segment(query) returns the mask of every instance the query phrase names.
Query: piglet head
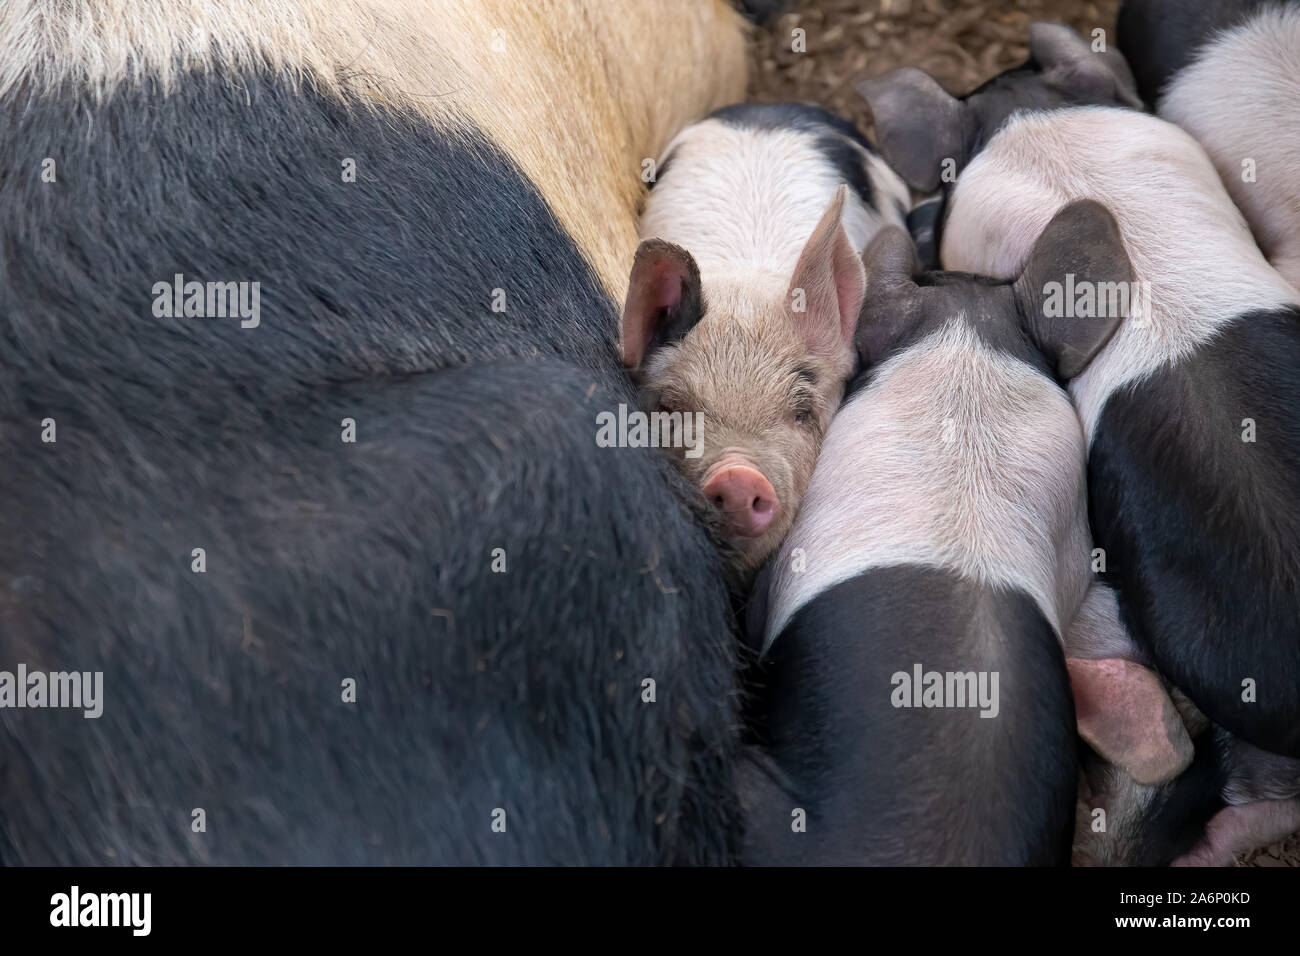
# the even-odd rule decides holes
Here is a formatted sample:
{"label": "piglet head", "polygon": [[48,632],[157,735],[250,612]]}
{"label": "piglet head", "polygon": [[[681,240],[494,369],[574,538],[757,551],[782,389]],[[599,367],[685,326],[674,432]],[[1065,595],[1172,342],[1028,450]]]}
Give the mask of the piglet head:
{"label": "piglet head", "polygon": [[[864,253],[870,280],[856,334],[857,347],[864,365],[873,366],[920,335],[951,321],[966,321],[986,342],[1037,367],[1061,382],[1077,376],[1109,341],[1127,314],[1120,301],[1127,302],[1133,271],[1116,222],[1104,205],[1083,199],[1063,207],[1049,223],[1032,248],[1022,274],[1012,284],[958,272],[919,272],[911,239],[896,226],[880,231]],[[1081,316],[1060,308],[1061,287],[1101,290],[1093,298],[1104,305]]]}
{"label": "piglet head", "polygon": [[623,323],[623,353],[656,415],[691,415],[698,424],[698,447],[673,449],[674,461],[715,512],[736,566],[745,573],[755,571],[785,538],[810,478],[823,436],[855,364],[853,336],[865,288],[865,270],[841,223],[848,191],[841,186],[807,239],[791,275],[768,280],[721,277],[703,283],[690,252],[657,239],[646,240],[637,251]]}

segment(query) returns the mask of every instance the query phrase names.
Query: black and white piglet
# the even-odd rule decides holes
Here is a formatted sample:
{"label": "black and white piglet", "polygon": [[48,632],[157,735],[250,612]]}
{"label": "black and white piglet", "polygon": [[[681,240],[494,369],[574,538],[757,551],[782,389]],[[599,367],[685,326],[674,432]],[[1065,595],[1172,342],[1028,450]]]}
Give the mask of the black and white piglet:
{"label": "black and white piglet", "polygon": [[907,189],[852,125],[820,108],[795,104],[726,107],[681,132],[667,148],[640,227],[642,239],[632,271],[622,333],[624,357],[662,416],[692,415],[697,423],[696,448],[675,457],[679,469],[722,514],[734,565],[746,574],[757,569],[787,534],[811,474],[825,430],[855,366],[853,335],[866,283],[860,253],[881,225],[904,222]]}
{"label": "black and white piglet", "polygon": [[1073,54],[1059,41],[1073,67],[1056,79],[1056,99],[1040,110],[1045,72],[1006,74],[998,85],[1004,105],[989,128],[980,111],[933,86],[921,94],[906,85],[908,110],[882,116],[894,129],[881,135],[919,166],[941,166],[956,142],[962,173],[949,194],[939,253],[945,266],[1008,279],[1020,273],[1046,223],[1065,205],[1079,199],[1097,199],[1115,214],[1133,267],[1133,282],[1110,288],[1082,284],[1064,268],[1048,280],[1076,293],[1057,305],[1067,315],[1132,307],[1135,313],[1069,386],[1089,443],[1089,494],[1093,534],[1106,553],[1106,579],[1117,588],[1125,622],[1158,668],[1214,722],[1259,748],[1300,757],[1300,293],[1266,261],[1208,157],[1192,137],[1172,123],[1121,106],[1069,106],[1071,77],[1083,79],[1077,99],[1124,88],[1126,72],[1111,72],[1113,61],[1090,53],[1077,36]]}
{"label": "black and white piglet", "polygon": [[1181,126],[1201,143],[1218,169],[1226,188],[1247,219],[1263,252],[1282,275],[1300,289],[1300,0],[1127,0],[1119,17],[1118,44],[1130,62],[1144,98],[1155,107],[1159,115]]}
{"label": "black and white piglet", "polygon": [[[913,246],[901,230],[883,230],[865,253],[871,280],[857,334],[867,376],[833,421],[800,514],[755,602],[768,657],[755,723],[763,744],[748,767],[742,788],[747,819],[744,861],[763,864],[1059,864],[1068,861],[1076,798],[1075,721],[1061,636],[1078,616],[1093,583],[1084,489],[1084,442],[1075,411],[1055,378],[1076,376],[1113,333],[1118,320],[1046,319],[1041,286],[1066,268],[1095,281],[1119,281],[1129,270],[1112,218],[1096,203],[1077,203],[1061,211],[1038,239],[1015,283],[1001,283],[966,274],[930,273],[917,277]],[[1165,747],[1171,765],[1153,771],[1156,778],[1178,772],[1180,757]],[[1102,631],[1108,624],[1092,614],[1088,627]]]}

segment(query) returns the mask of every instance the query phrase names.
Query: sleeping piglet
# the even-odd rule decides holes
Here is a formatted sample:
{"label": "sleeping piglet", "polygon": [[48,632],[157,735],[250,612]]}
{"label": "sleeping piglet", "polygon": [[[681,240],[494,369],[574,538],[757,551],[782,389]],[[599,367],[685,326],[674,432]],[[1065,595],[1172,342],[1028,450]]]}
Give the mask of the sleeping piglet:
{"label": "sleeping piglet", "polygon": [[673,456],[679,468],[720,512],[735,566],[744,574],[751,572],[777,547],[788,530],[812,472],[823,435],[855,364],[853,337],[866,282],[860,251],[884,223],[903,223],[908,191],[852,125],[819,108],[795,105],[736,105],[721,110],[677,135],[666,151],[641,224],[642,242],[635,257],[622,324],[623,362],[633,370],[657,416],[694,416],[698,445]]}
{"label": "sleeping piglet", "polygon": [[[1091,281],[1125,281],[1130,267],[1113,220],[1103,206],[1084,201],[1062,209],[1037,240],[1017,280],[1004,283],[964,273],[917,273],[913,244],[899,229],[883,230],[865,253],[871,280],[857,334],[866,377],[833,421],[801,512],[751,604],[751,628],[763,635],[766,661],[755,721],[760,742],[741,774],[748,863],[1042,865],[1068,862],[1076,796],[1076,740],[1070,681],[1075,671],[1087,691],[1120,627],[1104,589],[1094,596],[1084,484],[1085,444],[1076,414],[1058,380],[1078,374],[1114,332],[1120,317],[1060,320],[1044,309],[1043,279],[1066,268]],[[1079,722],[1084,737],[1143,779],[1165,780],[1187,766],[1190,743],[1164,736],[1133,740],[1107,714],[1130,707],[1123,681],[1102,681],[1111,705]],[[1078,643],[1097,658],[1067,667],[1061,639],[1076,625],[1085,633]]]}
{"label": "sleeping piglet", "polygon": [[[1138,306],[1094,360],[1068,383],[1088,441],[1088,487],[1093,535],[1105,553],[1105,577],[1116,589],[1126,625],[1157,668],[1218,726],[1266,751],[1300,758],[1300,475],[1300,291],[1267,262],[1209,157],[1191,136],[1173,124],[1126,107],[1132,98],[1127,68],[1063,27],[1035,25],[1030,42],[1042,72],[1010,72],[992,82],[1002,106],[990,114],[973,96],[962,102],[914,76],[887,78],[871,90],[878,131],[899,168],[937,169],[954,156],[961,175],[949,189],[939,248],[943,265],[1003,278],[1018,276],[1040,231],[1059,208],[1083,198],[1102,202],[1115,214],[1133,267],[1133,282],[1107,286],[1080,285],[1065,271],[1051,277],[1063,315]],[[1110,105],[1069,106],[1071,102],[1092,102],[1109,91]]]}

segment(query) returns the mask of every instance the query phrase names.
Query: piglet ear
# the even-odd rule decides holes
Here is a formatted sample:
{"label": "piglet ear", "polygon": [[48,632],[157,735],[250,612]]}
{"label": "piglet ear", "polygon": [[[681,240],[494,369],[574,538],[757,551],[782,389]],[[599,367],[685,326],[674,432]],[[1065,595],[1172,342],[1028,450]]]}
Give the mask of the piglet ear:
{"label": "piglet ear", "polygon": [[[1023,272],[1014,284],[1015,296],[1027,332],[1042,352],[1056,361],[1057,375],[1064,381],[1077,376],[1108,341],[1123,320],[1134,309],[1133,271],[1116,222],[1106,207],[1092,200],[1078,200],[1063,207],[1052,219],[1032,247]],[[1088,289],[1093,293],[1091,315],[1077,315],[1069,291]]]}
{"label": "piglet ear", "polygon": [[1193,743],[1175,705],[1158,675],[1140,662],[1141,655],[1122,624],[1113,590],[1094,582],[1066,637],[1067,665],[1073,691],[1079,735],[1102,757],[1121,768],[1136,782],[1150,786],[1173,779],[1189,765],[1194,755]]}
{"label": "piglet ear", "polygon": [[677,245],[658,239],[647,239],[640,244],[635,255],[622,322],[622,352],[624,365],[635,370],[653,349],[683,338],[703,315],[703,303],[698,266],[689,252]]}
{"label": "piglet ear", "polygon": [[849,195],[848,186],[840,186],[804,246],[790,282],[789,296],[790,312],[810,353],[822,356],[833,363],[846,359],[851,362],[854,330],[867,286],[867,275],[862,266],[862,260],[843,228],[844,207]]}
{"label": "piglet ear", "polygon": [[1029,28],[1029,48],[1031,57],[1042,69],[1045,81],[1076,99],[1116,102],[1139,109],[1143,106],[1129,65],[1121,53],[1110,49],[1095,53],[1089,43],[1067,26],[1044,22],[1034,22]]}
{"label": "piglet ear", "polygon": [[931,193],[939,187],[944,160],[952,160],[958,167],[965,164],[969,120],[963,103],[947,92],[928,74],[914,67],[905,67],[859,83],[856,89],[871,105],[877,142],[888,164],[914,189]]}
{"label": "piglet ear", "polygon": [[855,343],[859,357],[865,366],[880,362],[912,322],[917,312],[919,293],[914,277],[919,268],[913,243],[909,235],[897,226],[887,226],[879,231],[864,251],[863,258],[868,274],[868,285],[855,336]]}

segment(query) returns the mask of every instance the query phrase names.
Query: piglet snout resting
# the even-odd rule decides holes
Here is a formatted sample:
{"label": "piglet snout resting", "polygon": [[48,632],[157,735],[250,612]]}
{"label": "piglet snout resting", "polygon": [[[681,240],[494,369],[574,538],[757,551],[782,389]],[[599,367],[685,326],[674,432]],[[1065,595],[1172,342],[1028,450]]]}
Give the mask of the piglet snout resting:
{"label": "piglet snout resting", "polygon": [[702,484],[702,492],[705,498],[724,514],[728,531],[736,536],[754,538],[765,532],[781,509],[780,503],[770,482],[750,461],[741,455],[725,455],[706,472]]}

